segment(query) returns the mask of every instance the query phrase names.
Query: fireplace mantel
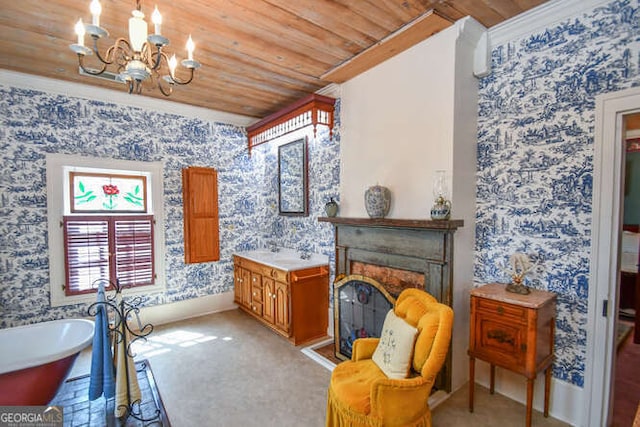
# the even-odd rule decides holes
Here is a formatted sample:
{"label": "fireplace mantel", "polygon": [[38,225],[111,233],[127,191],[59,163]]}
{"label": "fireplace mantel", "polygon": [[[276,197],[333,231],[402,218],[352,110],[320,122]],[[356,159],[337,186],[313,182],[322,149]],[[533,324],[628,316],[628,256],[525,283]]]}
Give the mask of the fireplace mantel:
{"label": "fireplace mantel", "polygon": [[382,219],[360,218],[340,217],[319,217],[317,221],[324,222],[329,222],[334,224],[351,225],[375,227],[402,228],[427,229],[448,230],[456,230],[464,225],[464,220],[436,220],[400,219],[390,219],[386,218]]}
{"label": "fireplace mantel", "polygon": [[[334,226],[335,236],[335,274],[337,278],[354,274],[363,274],[370,275],[362,270],[375,274],[371,278],[378,280],[395,299],[405,287],[419,287],[431,294],[441,303],[452,306],[454,235],[457,229],[463,227],[464,221],[459,219],[438,221],[414,219],[382,219],[335,217],[319,217],[317,221],[330,223]],[[436,388],[451,392],[451,350],[436,383]],[[381,279],[375,275],[386,276]]]}

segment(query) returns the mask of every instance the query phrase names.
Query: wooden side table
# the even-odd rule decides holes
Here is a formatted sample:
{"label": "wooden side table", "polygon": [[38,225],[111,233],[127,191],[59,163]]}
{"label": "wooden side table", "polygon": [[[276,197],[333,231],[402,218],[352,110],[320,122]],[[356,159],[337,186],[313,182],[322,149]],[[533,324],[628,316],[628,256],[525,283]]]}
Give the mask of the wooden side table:
{"label": "wooden side table", "polygon": [[531,422],[534,382],[538,372],[545,370],[544,416],[548,417],[551,368],[554,356],[553,352],[556,306],[556,294],[544,291],[533,290],[527,295],[514,294],[505,290],[506,285],[493,283],[471,290],[471,310],[470,341],[468,353],[470,358],[469,409],[473,413],[475,373],[475,359],[484,360],[490,364],[490,393],[494,394],[495,367],[498,366],[523,375],[527,378],[526,427],[530,426]]}

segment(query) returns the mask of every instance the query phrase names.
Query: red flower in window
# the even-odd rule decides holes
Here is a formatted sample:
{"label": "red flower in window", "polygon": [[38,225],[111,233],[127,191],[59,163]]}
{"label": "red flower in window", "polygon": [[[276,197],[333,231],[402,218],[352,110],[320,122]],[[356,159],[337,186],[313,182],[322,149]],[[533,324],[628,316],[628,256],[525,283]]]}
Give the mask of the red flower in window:
{"label": "red flower in window", "polygon": [[113,196],[119,194],[119,190],[117,187],[117,186],[109,184],[110,185],[104,185],[102,186],[104,194],[109,196]]}

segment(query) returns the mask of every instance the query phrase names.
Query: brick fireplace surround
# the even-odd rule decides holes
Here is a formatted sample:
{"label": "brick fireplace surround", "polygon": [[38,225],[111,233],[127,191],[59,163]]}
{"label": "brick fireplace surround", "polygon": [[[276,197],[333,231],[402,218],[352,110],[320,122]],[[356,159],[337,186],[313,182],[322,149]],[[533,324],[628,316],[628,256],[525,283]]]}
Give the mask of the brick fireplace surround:
{"label": "brick fireplace surround", "polygon": [[[331,217],[319,217],[319,221],[334,224],[335,238],[336,261],[335,269],[336,279],[340,279],[343,275],[360,275],[372,278],[384,286],[387,292],[396,298],[403,289],[411,287],[424,289],[440,302],[452,307],[453,262],[453,242],[456,229],[463,226],[463,220],[433,221],[425,220],[379,219]],[[438,389],[451,393],[451,361],[452,353],[450,349],[447,359],[435,384]]]}

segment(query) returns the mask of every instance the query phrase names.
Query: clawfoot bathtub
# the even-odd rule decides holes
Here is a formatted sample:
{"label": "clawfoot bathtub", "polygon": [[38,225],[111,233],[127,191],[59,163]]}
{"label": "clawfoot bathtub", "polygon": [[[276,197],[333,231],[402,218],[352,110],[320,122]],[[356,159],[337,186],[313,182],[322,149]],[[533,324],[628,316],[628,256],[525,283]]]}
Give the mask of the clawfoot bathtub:
{"label": "clawfoot bathtub", "polygon": [[91,344],[94,330],[94,321],[81,319],[68,319],[39,323],[0,330],[0,406],[27,405],[45,405],[49,403],[66,377],[80,351]]}

